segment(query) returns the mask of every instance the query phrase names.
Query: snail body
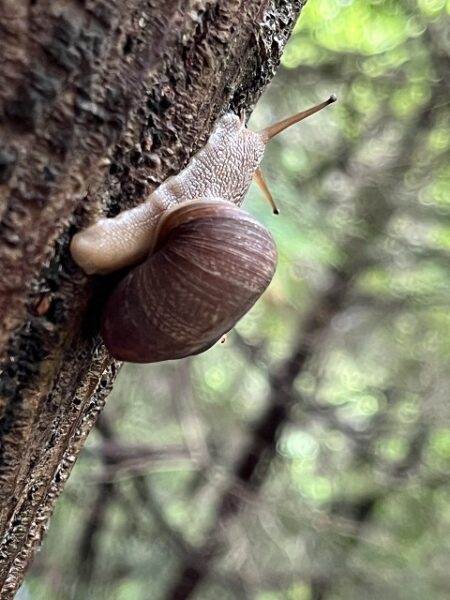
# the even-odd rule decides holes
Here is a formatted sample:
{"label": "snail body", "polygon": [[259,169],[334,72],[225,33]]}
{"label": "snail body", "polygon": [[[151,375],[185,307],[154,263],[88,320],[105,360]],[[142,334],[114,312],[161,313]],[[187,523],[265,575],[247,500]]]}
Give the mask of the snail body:
{"label": "snail body", "polygon": [[193,156],[186,167],[178,174],[170,177],[157,188],[149,197],[146,202],[134,208],[124,211],[114,218],[103,218],[73,237],[71,244],[72,259],[88,274],[107,274],[138,263],[145,258],[151,246],[157,222],[166,210],[185,202],[201,198],[205,199],[220,198],[240,207],[250,185],[252,178],[260,163],[264,153],[265,145],[261,134],[246,129],[242,120],[235,115],[228,113],[221,118],[205,146]]}
{"label": "snail body", "polygon": [[169,178],[154,191],[146,202],[113,218],[103,218],[73,237],[70,248],[74,261],[88,274],[105,274],[128,267],[128,271],[118,284],[105,304],[101,324],[101,332],[106,346],[114,358],[131,362],[153,362],[179,358],[202,352],[211,346],[245,314],[268,286],[275,271],[277,256],[275,245],[270,233],[252,217],[239,208],[253,178],[257,182],[276,213],[276,209],[259,167],[267,141],[291,125],[320,110],[337,99],[333,95],[327,101],[259,132],[253,132],[245,128],[244,119],[227,113],[219,121],[207,144],[193,157],[182,172]]}

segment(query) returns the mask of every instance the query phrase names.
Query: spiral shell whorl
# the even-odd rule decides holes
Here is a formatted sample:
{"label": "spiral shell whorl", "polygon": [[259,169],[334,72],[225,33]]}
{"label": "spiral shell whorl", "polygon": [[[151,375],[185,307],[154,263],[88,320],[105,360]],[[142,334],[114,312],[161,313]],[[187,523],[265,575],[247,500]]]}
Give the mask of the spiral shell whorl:
{"label": "spiral shell whorl", "polygon": [[277,257],[275,244],[269,232],[251,216],[227,202],[207,202],[200,200],[179,207],[170,213],[160,227],[160,238],[155,251],[146,261],[128,273],[113,292],[106,305],[102,321],[102,334],[106,345],[113,356],[119,359],[134,362],[153,362],[179,358],[200,352],[213,344],[241,318],[256,301],[269,284],[274,274]]}

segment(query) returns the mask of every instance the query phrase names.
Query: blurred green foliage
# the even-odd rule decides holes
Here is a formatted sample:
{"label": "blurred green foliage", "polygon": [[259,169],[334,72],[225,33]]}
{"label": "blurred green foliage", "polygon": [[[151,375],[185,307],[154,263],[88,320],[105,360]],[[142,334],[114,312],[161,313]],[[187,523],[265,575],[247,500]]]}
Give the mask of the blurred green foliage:
{"label": "blurred green foliage", "polygon": [[[57,507],[47,539],[27,582],[30,598],[54,600],[81,598],[124,600],[171,598],[169,590],[196,548],[202,548],[208,536],[221,542],[194,597],[204,599],[314,600],[405,599],[448,600],[450,592],[450,311],[450,225],[449,0],[309,0],[283,57],[281,69],[253,114],[250,127],[257,129],[337,92],[339,102],[273,141],[261,166],[282,214],[275,219],[252,187],[245,205],[272,230],[279,249],[278,271],[267,293],[223,344],[194,359],[150,366],[126,366]],[[217,504],[255,423],[276,395],[276,377],[304,339],[308,359],[299,366],[289,390],[289,415],[279,432],[276,450],[257,490],[235,488],[241,509],[225,521],[218,519]],[[338,284],[344,281],[339,305],[324,313],[321,302]]]}

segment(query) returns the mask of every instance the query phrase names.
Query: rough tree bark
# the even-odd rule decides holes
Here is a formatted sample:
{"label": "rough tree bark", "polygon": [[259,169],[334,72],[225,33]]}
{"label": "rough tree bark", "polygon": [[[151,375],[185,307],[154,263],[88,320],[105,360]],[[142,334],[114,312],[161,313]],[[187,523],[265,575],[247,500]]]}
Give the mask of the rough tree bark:
{"label": "rough tree bark", "polygon": [[127,0],[3,0],[0,4],[0,456],[0,598],[12,599],[32,558],[54,506],[85,439],[105,401],[119,367],[106,353],[97,334],[98,308],[112,281],[87,278],[72,264],[67,247],[72,234],[102,212],[111,215],[140,202],[166,177],[179,170],[203,143],[220,113],[251,107],[275,71],[282,50],[305,0]]}

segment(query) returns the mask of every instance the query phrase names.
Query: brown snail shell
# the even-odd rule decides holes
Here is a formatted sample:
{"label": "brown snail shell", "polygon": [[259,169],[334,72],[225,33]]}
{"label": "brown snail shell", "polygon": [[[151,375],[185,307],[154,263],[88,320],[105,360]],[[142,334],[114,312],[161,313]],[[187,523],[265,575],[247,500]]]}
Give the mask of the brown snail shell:
{"label": "brown snail shell", "polygon": [[117,359],[131,362],[146,363],[180,358],[198,353],[210,347],[246,313],[268,286],[275,272],[277,253],[274,241],[266,228],[247,213],[226,201],[195,200],[181,205],[165,213],[157,228],[153,250],[145,261],[131,270],[119,283],[107,301],[102,318],[101,330],[104,341],[111,354]]}

